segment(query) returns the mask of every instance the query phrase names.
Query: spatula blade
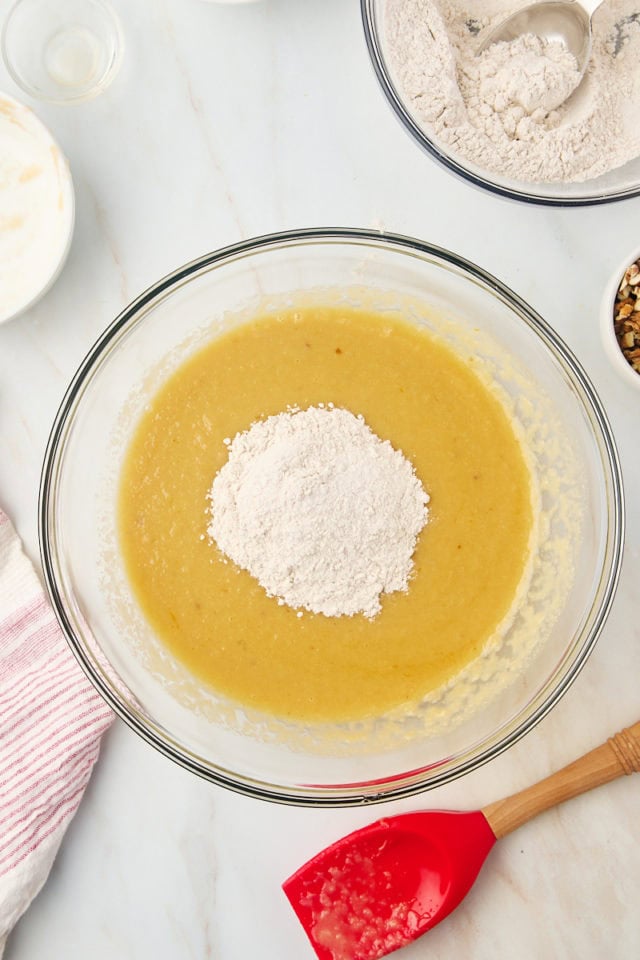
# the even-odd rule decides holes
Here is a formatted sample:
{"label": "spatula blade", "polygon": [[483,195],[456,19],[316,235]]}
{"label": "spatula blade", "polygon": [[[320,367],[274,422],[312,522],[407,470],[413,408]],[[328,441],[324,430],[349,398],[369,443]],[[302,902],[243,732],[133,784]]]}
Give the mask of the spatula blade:
{"label": "spatula blade", "polygon": [[319,960],[377,960],[411,942],[446,917],[467,893],[496,838],[482,813],[431,811],[382,819],[339,840],[306,863],[283,884],[283,888],[314,949]]}

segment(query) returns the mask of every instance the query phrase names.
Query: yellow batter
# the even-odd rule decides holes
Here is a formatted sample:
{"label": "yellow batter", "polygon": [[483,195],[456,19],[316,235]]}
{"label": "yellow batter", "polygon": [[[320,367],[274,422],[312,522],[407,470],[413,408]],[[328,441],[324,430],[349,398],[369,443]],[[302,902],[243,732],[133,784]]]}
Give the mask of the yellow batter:
{"label": "yellow batter", "polygon": [[[262,317],[229,331],[183,364],[157,394],[138,427],[126,456],[120,489],[119,533],[128,574],[144,613],[168,648],[194,673],[224,695],[281,717],[305,721],[338,721],[369,717],[403,704],[412,705],[472,661],[510,609],[525,567],[532,517],[530,477],[520,445],[505,410],[469,365],[424,332],[389,316],[332,307],[317,307]],[[382,596],[383,609],[377,618],[302,616],[268,596],[250,575],[225,562],[206,536],[208,491],[228,452],[223,440],[247,429],[252,422],[296,405],[302,408],[328,402],[363,415],[371,429],[410,459],[431,499],[429,522],[421,534],[415,555],[415,570],[408,592]]]}

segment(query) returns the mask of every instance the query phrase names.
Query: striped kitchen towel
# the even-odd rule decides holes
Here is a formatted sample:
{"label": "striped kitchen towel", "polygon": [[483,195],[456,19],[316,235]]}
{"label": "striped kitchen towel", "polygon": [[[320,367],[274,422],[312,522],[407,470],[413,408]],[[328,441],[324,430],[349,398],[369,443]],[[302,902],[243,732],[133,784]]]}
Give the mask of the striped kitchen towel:
{"label": "striped kitchen towel", "polygon": [[10,930],[44,884],[64,834],[79,804],[98,755],[100,738],[114,716],[88,681],[68,647],[38,579],[7,516],[0,510],[0,958]]}

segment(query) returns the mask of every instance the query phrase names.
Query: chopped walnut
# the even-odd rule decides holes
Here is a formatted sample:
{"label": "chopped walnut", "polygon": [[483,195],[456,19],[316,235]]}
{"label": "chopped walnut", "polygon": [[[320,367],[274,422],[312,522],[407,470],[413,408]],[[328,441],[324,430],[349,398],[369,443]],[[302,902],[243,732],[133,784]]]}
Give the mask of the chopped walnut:
{"label": "chopped walnut", "polygon": [[622,278],[616,297],[613,314],[614,328],[621,351],[627,361],[634,370],[640,374],[640,259],[630,265]]}

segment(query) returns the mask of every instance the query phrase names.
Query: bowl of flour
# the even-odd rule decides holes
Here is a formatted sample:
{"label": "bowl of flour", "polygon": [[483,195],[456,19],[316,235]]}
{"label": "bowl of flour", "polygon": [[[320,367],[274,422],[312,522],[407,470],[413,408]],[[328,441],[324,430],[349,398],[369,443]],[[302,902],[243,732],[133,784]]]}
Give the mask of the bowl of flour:
{"label": "bowl of flour", "polygon": [[494,27],[528,1],[492,0],[480,4],[475,0],[361,0],[366,40],[377,77],[395,113],[420,146],[454,173],[479,186],[507,197],[537,203],[565,205],[596,204],[640,194],[640,129],[636,120],[640,106],[640,0],[605,0],[593,18],[593,53],[583,82],[574,90],[577,75],[574,59],[557,43],[546,44],[532,35],[492,45],[479,54],[484,39]]}
{"label": "bowl of flour", "polygon": [[0,94],[0,323],[15,317],[31,306],[50,288],[62,269],[70,246],[74,222],[74,194],[68,165],[61,151],[46,128],[30,109],[4,94]]}

